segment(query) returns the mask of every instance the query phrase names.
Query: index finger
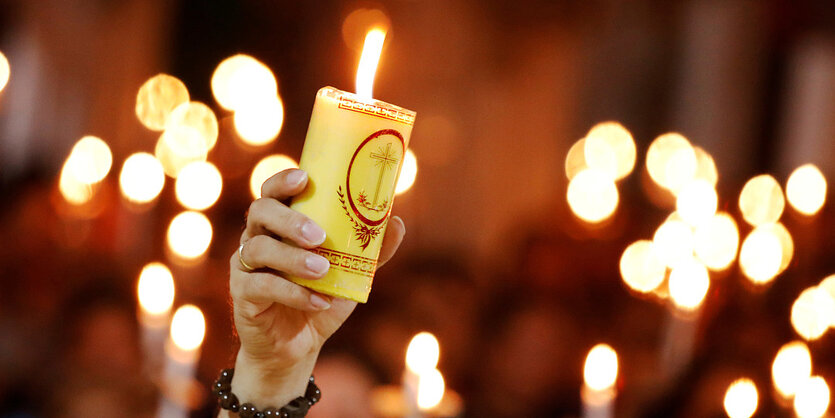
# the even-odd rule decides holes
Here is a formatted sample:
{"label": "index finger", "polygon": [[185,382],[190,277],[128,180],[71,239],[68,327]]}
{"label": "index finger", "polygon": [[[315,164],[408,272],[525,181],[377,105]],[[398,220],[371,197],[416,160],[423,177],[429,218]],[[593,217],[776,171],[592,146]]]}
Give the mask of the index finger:
{"label": "index finger", "polygon": [[284,200],[301,192],[305,187],[309,178],[305,171],[298,169],[288,169],[277,173],[270,177],[262,184],[261,191],[261,197],[266,198],[272,198],[278,200]]}

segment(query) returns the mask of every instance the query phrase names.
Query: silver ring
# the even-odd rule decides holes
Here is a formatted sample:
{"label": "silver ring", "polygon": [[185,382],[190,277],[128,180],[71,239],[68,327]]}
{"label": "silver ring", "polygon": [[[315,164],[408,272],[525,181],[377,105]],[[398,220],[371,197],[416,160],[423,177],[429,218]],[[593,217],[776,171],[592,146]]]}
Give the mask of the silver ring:
{"label": "silver ring", "polygon": [[239,262],[246,272],[251,272],[255,270],[256,269],[252,267],[245,262],[243,258],[242,253],[245,243],[241,243],[237,251],[239,260]]}

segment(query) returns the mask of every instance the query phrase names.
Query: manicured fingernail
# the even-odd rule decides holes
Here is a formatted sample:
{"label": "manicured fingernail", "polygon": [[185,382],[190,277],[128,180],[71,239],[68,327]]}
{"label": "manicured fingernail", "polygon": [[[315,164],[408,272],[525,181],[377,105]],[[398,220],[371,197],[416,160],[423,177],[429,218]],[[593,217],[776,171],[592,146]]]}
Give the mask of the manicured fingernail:
{"label": "manicured fingernail", "polygon": [[311,253],[306,256],[305,260],[305,264],[308,270],[318,275],[321,275],[327,272],[330,266],[330,264],[327,259],[323,257],[316,254]]}
{"label": "manicured fingernail", "polygon": [[310,243],[314,245],[318,245],[323,243],[326,237],[325,231],[314,222],[309,220],[302,225],[301,232],[302,236]]}
{"label": "manicured fingernail", "polygon": [[321,296],[317,294],[313,293],[310,297],[310,301],[311,305],[320,310],[326,310],[330,308],[331,304]]}
{"label": "manicured fingernail", "polygon": [[398,216],[393,216],[392,218],[397,220],[401,225],[403,229],[403,230],[405,234],[405,224],[403,220]]}
{"label": "manicured fingernail", "polygon": [[295,186],[301,183],[304,179],[306,175],[305,171],[296,169],[292,171],[286,175],[285,179],[286,183],[290,186]]}

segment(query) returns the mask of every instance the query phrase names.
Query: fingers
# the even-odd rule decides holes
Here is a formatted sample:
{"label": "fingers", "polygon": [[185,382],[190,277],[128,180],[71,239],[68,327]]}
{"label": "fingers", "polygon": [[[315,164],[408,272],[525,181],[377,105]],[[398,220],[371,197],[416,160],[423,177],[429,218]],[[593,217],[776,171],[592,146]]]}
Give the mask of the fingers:
{"label": "fingers", "polygon": [[405,224],[399,216],[392,216],[390,220],[382,243],[381,250],[379,255],[377,268],[381,267],[392,257],[399,247],[402,242],[405,235]]}
{"label": "fingers", "polygon": [[323,243],[326,237],[325,231],[314,222],[306,216],[287,207],[275,199],[263,197],[254,201],[250,206],[247,222],[247,227],[242,237],[242,243],[258,235],[268,235],[272,234],[290,239],[298,245],[307,248],[313,248]]}
{"label": "fingers", "polygon": [[261,191],[261,197],[272,198],[278,200],[283,200],[293,196],[301,192],[307,184],[308,176],[305,171],[298,169],[288,169],[277,173],[269,178],[262,184]]}
{"label": "fingers", "polygon": [[240,271],[249,272],[248,266],[254,269],[266,268],[300,277],[306,279],[319,279],[328,271],[330,265],[327,259],[315,253],[283,243],[267,235],[257,235],[244,242],[240,252],[240,259],[237,263]]}
{"label": "fingers", "polygon": [[235,300],[244,300],[255,303],[278,303],[296,309],[306,311],[320,311],[329,309],[331,305],[331,298],[317,293],[289,281],[275,274],[267,272],[255,272],[244,275],[234,275],[230,284],[230,289],[232,296]]}

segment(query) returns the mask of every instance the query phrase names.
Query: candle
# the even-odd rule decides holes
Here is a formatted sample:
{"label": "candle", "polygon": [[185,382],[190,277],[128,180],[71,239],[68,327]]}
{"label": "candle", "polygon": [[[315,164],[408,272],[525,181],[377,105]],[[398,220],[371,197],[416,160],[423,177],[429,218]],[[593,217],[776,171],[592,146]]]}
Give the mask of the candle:
{"label": "candle", "polygon": [[182,305],[175,313],[171,322],[169,338],[165,346],[166,359],[164,372],[163,389],[163,395],[158,413],[158,417],[175,418],[188,416],[189,412],[199,401],[195,389],[198,385],[194,380],[194,374],[205,332],[205,320],[201,310],[193,305]]}
{"label": "candle", "polygon": [[329,272],[320,280],[307,280],[292,276],[287,277],[292,281],[320,292],[361,302],[367,301],[382,241],[392,207],[395,187],[408,145],[415,117],[415,112],[390,104],[372,99],[372,82],[385,35],[382,30],[376,29],[368,33],[357,73],[357,95],[330,87],[321,88],[317,94],[299,166],[309,174],[308,188],[292,200],[291,208],[307,215],[321,226],[328,233],[325,242],[313,251],[327,258],[331,264]]}
{"label": "candle", "polygon": [[618,362],[617,355],[613,348],[605,344],[598,344],[589,351],[584,366],[584,385],[581,392],[584,418],[609,418],[613,416],[614,406],[614,400],[616,396],[616,391],[614,387],[618,371]]}
{"label": "candle", "polygon": [[[406,416],[420,416],[421,412],[420,401],[420,392],[422,377],[430,373],[436,369],[440,354],[439,342],[433,334],[426,332],[420,332],[413,337],[408,346],[406,354],[406,367],[404,371],[402,380],[403,390],[403,401],[406,407]],[[425,398],[423,402],[425,408],[429,402]],[[424,382],[424,397],[427,388]]]}
{"label": "candle", "polygon": [[170,312],[175,294],[175,290],[173,276],[169,269],[163,264],[158,262],[152,262],[143,267],[137,283],[137,292],[139,303],[138,319],[141,327],[142,339],[142,345],[146,360],[145,364],[147,372],[153,377],[161,365],[166,332],[170,318]]}

